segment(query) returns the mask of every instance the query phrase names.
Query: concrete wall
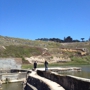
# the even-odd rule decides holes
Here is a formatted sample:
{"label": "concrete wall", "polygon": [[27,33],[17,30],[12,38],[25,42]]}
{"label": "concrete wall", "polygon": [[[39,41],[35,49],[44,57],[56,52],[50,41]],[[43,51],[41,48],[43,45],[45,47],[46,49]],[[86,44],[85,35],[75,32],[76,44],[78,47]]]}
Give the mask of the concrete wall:
{"label": "concrete wall", "polygon": [[[32,85],[38,89],[36,90],[51,90],[48,85],[41,81],[41,80],[34,78],[30,76],[29,75],[27,79],[27,83],[28,83]],[[35,89],[31,89],[31,87],[30,86],[26,84],[25,89],[23,90],[33,90]]]}
{"label": "concrete wall", "polygon": [[59,75],[59,74],[47,71],[46,72],[44,71],[37,70],[37,74],[44,77],[56,82],[62,86],[67,90],[90,90],[90,79],[86,79],[78,77],[72,76],[67,76]]}
{"label": "concrete wall", "polygon": [[12,69],[21,69],[22,60],[19,58],[0,58],[0,69],[4,69],[2,70],[7,69],[5,70]]}
{"label": "concrete wall", "polygon": [[31,73],[31,71],[24,70],[18,69],[12,69],[10,70],[0,70],[0,80],[2,80],[2,83],[6,83],[6,79],[8,79],[8,82],[11,82],[14,81],[12,82],[16,81],[14,82],[22,81],[26,78],[27,72]]}

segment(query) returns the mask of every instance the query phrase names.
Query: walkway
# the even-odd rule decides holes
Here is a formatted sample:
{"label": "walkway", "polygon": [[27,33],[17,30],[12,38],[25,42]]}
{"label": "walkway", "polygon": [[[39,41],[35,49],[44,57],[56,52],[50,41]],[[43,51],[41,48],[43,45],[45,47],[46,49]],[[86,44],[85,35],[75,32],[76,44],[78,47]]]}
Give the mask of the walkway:
{"label": "walkway", "polygon": [[62,86],[55,82],[45,78],[38,75],[37,75],[35,71],[31,71],[33,72],[28,75],[32,77],[40,80],[47,84],[51,89],[52,90],[65,90]]}

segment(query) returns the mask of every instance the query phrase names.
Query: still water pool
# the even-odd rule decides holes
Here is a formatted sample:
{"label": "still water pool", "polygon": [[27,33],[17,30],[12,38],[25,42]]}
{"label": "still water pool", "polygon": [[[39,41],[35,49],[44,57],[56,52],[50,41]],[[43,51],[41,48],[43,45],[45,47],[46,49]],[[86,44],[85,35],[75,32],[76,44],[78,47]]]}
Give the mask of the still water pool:
{"label": "still water pool", "polygon": [[21,82],[17,83],[14,83],[2,84],[2,90],[23,90],[23,88]]}
{"label": "still water pool", "polygon": [[61,72],[61,74],[67,75],[71,75],[81,77],[90,79],[90,65],[81,65],[77,66],[72,66],[75,67],[81,67],[81,71],[75,71],[65,72]]}

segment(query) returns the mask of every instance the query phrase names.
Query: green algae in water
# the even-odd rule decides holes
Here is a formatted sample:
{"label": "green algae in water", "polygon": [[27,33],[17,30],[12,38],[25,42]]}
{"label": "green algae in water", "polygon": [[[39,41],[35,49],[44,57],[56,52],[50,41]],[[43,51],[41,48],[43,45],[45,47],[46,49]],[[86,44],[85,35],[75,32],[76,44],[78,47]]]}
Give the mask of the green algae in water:
{"label": "green algae in water", "polygon": [[22,82],[18,82],[16,83],[17,82],[13,83],[2,84],[2,90],[23,90]]}

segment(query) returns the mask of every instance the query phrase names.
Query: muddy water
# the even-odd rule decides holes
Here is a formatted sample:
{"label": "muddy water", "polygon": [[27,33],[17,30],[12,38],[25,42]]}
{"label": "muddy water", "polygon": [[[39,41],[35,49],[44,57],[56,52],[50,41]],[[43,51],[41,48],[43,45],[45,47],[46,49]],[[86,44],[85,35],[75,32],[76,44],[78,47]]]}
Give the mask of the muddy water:
{"label": "muddy water", "polygon": [[23,88],[21,82],[17,83],[14,83],[2,84],[2,90],[23,90]]}

